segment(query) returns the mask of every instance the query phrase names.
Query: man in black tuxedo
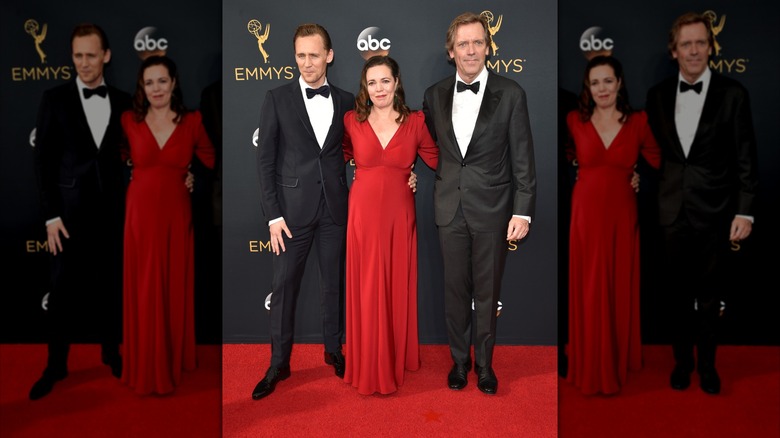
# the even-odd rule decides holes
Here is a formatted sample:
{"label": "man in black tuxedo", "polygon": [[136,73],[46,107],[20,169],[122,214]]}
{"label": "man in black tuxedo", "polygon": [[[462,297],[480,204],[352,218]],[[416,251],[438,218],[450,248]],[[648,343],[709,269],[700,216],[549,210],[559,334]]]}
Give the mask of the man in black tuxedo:
{"label": "man in black tuxedo", "polygon": [[121,337],[122,261],[122,242],[124,206],[124,184],[120,147],[123,136],[119,120],[122,112],[131,107],[130,95],[104,83],[104,67],[112,57],[105,31],[93,24],[82,24],[75,28],[71,37],[72,57],[77,73],[75,80],[45,91],[39,111],[36,132],[35,163],[41,193],[42,211],[46,221],[48,250],[52,255],[52,280],[48,303],[49,335],[47,366],[42,376],[33,386],[28,396],[34,401],[48,394],[56,382],[66,377],[69,346],[75,335],[97,335],[102,345],[102,360],[117,378],[121,376],[121,358],[118,351]]}
{"label": "man in black tuxedo", "polygon": [[345,362],[341,347],[343,332],[343,284],[348,192],[342,143],[344,114],[354,107],[354,96],[328,83],[326,76],[327,67],[334,55],[328,32],[319,24],[305,24],[298,27],[294,36],[295,57],[300,75],[299,80],[269,91],[264,100],[260,119],[257,156],[262,211],[268,222],[271,246],[274,253],[270,321],[272,358],[267,372],[253,390],[252,399],[260,399],[273,392],[277,383],[290,376],[290,358],[293,341],[295,309],[306,262],[312,243],[316,244],[319,263],[325,362],[334,366],[337,377],[344,377]]}
{"label": "man in black tuxedo", "polygon": [[[690,384],[690,375],[695,368],[700,376],[700,387],[707,393],[716,394],[720,392],[721,382],[715,367],[716,330],[724,294],[725,276],[730,270],[726,265],[730,242],[747,238],[752,231],[754,201],[758,185],[756,144],[747,90],[740,83],[708,69],[708,59],[714,43],[710,21],[702,14],[686,13],[675,20],[670,33],[669,50],[679,66],[679,74],[661,82],[648,91],[646,110],[654,135],[663,151],[663,161],[658,182],[659,200],[659,218],[665,247],[666,273],[666,290],[669,294],[668,304],[673,324],[673,348],[676,364],[670,378],[671,388],[684,391]],[[697,357],[694,362],[694,345]]]}
{"label": "man in black tuxedo", "polygon": [[[426,89],[423,106],[427,124],[440,149],[440,159],[435,179],[434,198],[435,223],[438,227],[444,266],[445,294],[445,316],[453,366],[448,376],[448,386],[456,391],[465,387],[471,364],[470,348],[474,346],[478,389],[487,394],[496,394],[498,382],[492,367],[492,359],[495,342],[497,308],[507,253],[507,241],[522,239],[527,235],[534,210],[536,183],[533,146],[525,92],[516,82],[486,70],[486,59],[491,46],[491,39],[486,20],[475,13],[464,13],[454,19],[449,27],[446,47],[457,73]],[[472,299],[474,304],[474,332],[472,338]]]}

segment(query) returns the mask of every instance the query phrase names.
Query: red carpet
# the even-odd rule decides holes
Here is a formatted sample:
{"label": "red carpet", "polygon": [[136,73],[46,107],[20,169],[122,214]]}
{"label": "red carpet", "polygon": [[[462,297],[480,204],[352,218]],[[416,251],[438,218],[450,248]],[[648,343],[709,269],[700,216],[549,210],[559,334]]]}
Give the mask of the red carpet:
{"label": "red carpet", "polygon": [[223,345],[223,437],[232,437],[489,437],[557,437],[557,347],[497,346],[494,355],[494,368],[499,379],[498,395],[486,396],[476,388],[475,373],[469,373],[468,387],[461,391],[452,391],[446,387],[446,377],[452,364],[447,345],[421,345],[422,365],[420,371],[407,372],[405,384],[393,395],[360,396],[356,389],[336,377],[331,366],[324,365],[322,345],[295,344],[292,357],[292,377],[278,384],[274,393],[263,400],[251,400],[251,391],[264,374],[269,364],[270,346],[263,345]]}
{"label": "red carpet", "polygon": [[31,385],[40,375],[47,354],[45,345],[0,344],[0,437],[264,437],[468,437],[561,437],[565,438],[722,437],[780,438],[780,347],[728,346],[719,348],[718,366],[723,382],[722,394],[713,397],[700,391],[695,373],[689,390],[679,392],[668,389],[668,376],[673,364],[670,346],[644,346],[644,370],[630,374],[626,387],[617,396],[584,396],[556,375],[555,347],[497,347],[495,368],[500,381],[498,395],[491,397],[477,391],[473,372],[469,374],[469,385],[460,393],[444,387],[451,360],[446,346],[422,346],[422,368],[407,375],[407,382],[397,393],[386,396],[360,396],[355,389],[335,377],[332,368],[322,362],[322,346],[305,344],[294,346],[291,378],[280,383],[271,397],[258,401],[251,400],[251,391],[268,366],[269,345],[224,345],[221,359],[219,346],[198,346],[199,369],[186,375],[174,395],[139,397],[118,382],[100,362],[100,348],[96,345],[73,345],[67,378],[57,384],[51,394],[33,403],[26,398]]}
{"label": "red carpet", "polygon": [[643,346],[644,368],[640,371],[629,374],[627,383],[620,394],[611,396],[584,396],[571,384],[559,378],[559,437],[640,438],[646,437],[683,438],[731,438],[735,437],[774,438],[780,437],[780,347],[726,346],[718,348],[718,371],[722,381],[722,389],[719,395],[708,395],[699,388],[698,376],[693,373],[691,387],[684,391],[674,391],[669,386],[669,375],[674,365],[671,346]]}
{"label": "red carpet", "polygon": [[181,384],[172,395],[139,397],[110,374],[109,368],[100,362],[100,345],[72,345],[69,361],[69,376],[56,384],[52,392],[41,400],[29,401],[28,394],[31,386],[40,376],[46,361],[46,345],[0,344],[0,437],[179,437],[219,437],[221,432],[220,345],[198,346],[199,369],[184,374]]}

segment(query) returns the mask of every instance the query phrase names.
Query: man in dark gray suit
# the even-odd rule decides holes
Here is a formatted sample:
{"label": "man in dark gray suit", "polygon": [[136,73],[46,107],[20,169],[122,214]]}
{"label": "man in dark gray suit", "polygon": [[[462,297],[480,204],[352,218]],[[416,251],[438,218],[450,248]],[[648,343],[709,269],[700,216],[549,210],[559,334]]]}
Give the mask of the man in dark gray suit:
{"label": "man in dark gray suit", "polygon": [[[527,234],[534,211],[536,183],[533,146],[525,92],[516,82],[487,70],[485,62],[492,44],[487,21],[479,15],[468,12],[456,17],[449,26],[446,45],[449,56],[458,72],[428,88],[425,93],[423,107],[429,128],[440,149],[439,162],[435,180],[434,199],[435,220],[438,227],[444,264],[445,296],[445,315],[450,349],[454,364],[448,376],[448,386],[455,391],[464,388],[471,365],[470,348],[473,343],[478,387],[485,394],[496,394],[498,382],[492,367],[492,359],[495,342],[497,308],[507,253],[507,241],[523,239]],[[472,339],[472,299],[474,308],[474,334]]]}
{"label": "man in dark gray suit", "polygon": [[[659,183],[659,218],[665,245],[665,283],[673,327],[673,347],[676,365],[669,379],[672,389],[685,390],[690,384],[690,375],[695,367],[700,377],[700,387],[707,393],[718,394],[722,383],[715,368],[716,332],[726,275],[730,270],[726,263],[731,242],[746,239],[752,231],[754,204],[758,184],[756,144],[747,90],[736,81],[709,70],[708,63],[714,41],[710,22],[706,15],[687,13],[677,18],[670,33],[668,49],[679,66],[679,74],[662,81],[648,92],[646,110],[651,127],[663,154]],[[698,358],[694,362],[694,344]]]}
{"label": "man in dark gray suit", "polygon": [[348,192],[342,143],[344,114],[354,107],[354,95],[329,84],[326,77],[327,67],[334,55],[329,34],[319,24],[305,24],[298,27],[294,36],[295,57],[300,75],[298,80],[271,90],[266,95],[261,112],[257,156],[262,211],[268,222],[271,246],[274,253],[270,320],[271,348],[272,354],[270,366],[252,392],[252,399],[260,399],[272,393],[278,382],[290,376],[290,356],[292,351],[295,308],[308,255],[314,242],[318,252],[325,363],[333,365],[337,377],[343,377],[345,366],[341,343],[344,328],[342,319],[344,262]]}
{"label": "man in dark gray suit", "polygon": [[[52,255],[52,289],[49,296],[49,325],[48,362],[42,376],[32,387],[29,396],[33,401],[50,393],[56,382],[67,377],[67,361],[70,343],[76,334],[98,336],[102,346],[102,361],[110,367],[114,376],[120,378],[122,365],[119,349],[121,337],[122,261],[122,238],[124,218],[124,194],[123,171],[120,152],[123,136],[119,121],[121,114],[131,106],[130,95],[106,84],[103,76],[104,66],[112,59],[107,37],[101,28],[92,24],[82,24],[75,28],[71,37],[72,57],[77,74],[76,79],[45,92],[40,106],[36,128],[35,162],[41,194],[42,212],[46,221],[48,250]],[[99,308],[97,312],[85,316],[84,309]],[[78,333],[74,326],[89,324]]]}

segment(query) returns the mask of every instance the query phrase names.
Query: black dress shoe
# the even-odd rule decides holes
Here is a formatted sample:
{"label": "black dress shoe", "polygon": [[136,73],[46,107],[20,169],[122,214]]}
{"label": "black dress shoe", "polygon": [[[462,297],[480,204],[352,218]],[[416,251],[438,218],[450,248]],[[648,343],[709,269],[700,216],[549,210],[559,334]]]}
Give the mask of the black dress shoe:
{"label": "black dress shoe", "polygon": [[691,371],[683,366],[677,365],[672,372],[670,378],[670,385],[672,389],[679,390],[683,390],[687,389],[690,385],[690,377]]}
{"label": "black dress shoe", "polygon": [[252,397],[254,400],[258,400],[267,396],[273,392],[277,383],[282,380],[287,379],[291,375],[289,366],[280,368],[272,367],[268,369],[264,378],[257,384],[252,393]]}
{"label": "black dress shoe", "polygon": [[448,386],[450,389],[457,390],[463,389],[467,384],[467,374],[470,369],[470,361],[468,365],[464,365],[454,364],[451,370],[448,375]]}
{"label": "black dress shoe", "polygon": [[335,370],[335,374],[340,378],[344,378],[345,368],[345,359],[340,349],[334,353],[325,352],[324,357],[325,363],[333,366]]}
{"label": "black dress shoe", "polygon": [[113,355],[102,354],[101,357],[103,363],[111,368],[111,372],[113,376],[117,378],[121,378],[122,372],[122,357],[118,354]]}
{"label": "black dress shoe", "polygon": [[705,371],[699,371],[700,382],[700,386],[703,391],[710,394],[720,394],[721,382],[717,371],[713,368],[710,369]]}
{"label": "black dress shoe", "polygon": [[29,396],[30,400],[36,400],[45,396],[51,392],[55,383],[67,377],[67,370],[61,371],[53,371],[48,368],[46,368],[43,373],[42,377],[37,381],[35,382],[30,391]]}
{"label": "black dress shoe", "polygon": [[494,372],[491,367],[487,367],[483,368],[475,365],[475,370],[477,374],[478,378],[477,386],[480,391],[486,394],[492,395],[496,394],[498,382]]}

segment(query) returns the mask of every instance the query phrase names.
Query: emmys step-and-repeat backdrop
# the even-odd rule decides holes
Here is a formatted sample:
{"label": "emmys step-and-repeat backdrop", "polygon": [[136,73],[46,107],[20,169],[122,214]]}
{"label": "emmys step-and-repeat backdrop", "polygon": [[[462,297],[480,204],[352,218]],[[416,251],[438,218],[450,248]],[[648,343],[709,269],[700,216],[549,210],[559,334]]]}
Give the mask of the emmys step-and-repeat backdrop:
{"label": "emmys step-and-repeat backdrop", "polygon": [[[142,59],[150,54],[167,54],[177,63],[186,107],[200,110],[217,147],[221,144],[220,124],[221,2],[209,0],[168,0],[152,3],[113,2],[82,0],[75,2],[46,1],[2,2],[0,20],[2,57],[0,71],[0,171],[2,200],[0,250],[3,261],[0,300],[0,342],[40,342],[45,340],[45,317],[49,279],[45,229],[41,215],[33,161],[36,116],[43,91],[76,78],[76,72],[71,57],[70,37],[74,26],[83,22],[94,22],[106,30],[113,57],[105,71],[106,82],[129,93],[134,92],[136,77]],[[220,286],[221,264],[220,254],[218,174],[193,168],[197,180],[193,196],[194,222],[196,237],[196,311],[199,342],[221,343]]]}
{"label": "emmys step-and-repeat backdrop", "polygon": [[[455,72],[454,66],[448,63],[444,46],[449,22],[466,10],[486,15],[495,41],[488,59],[488,68],[517,81],[526,91],[535,147],[538,188],[538,203],[529,238],[509,243],[497,333],[498,343],[552,345],[556,343],[557,237],[556,171],[557,9],[555,2],[517,1],[428,1],[400,0],[388,3],[353,0],[329,1],[282,1],[224,0],[223,5],[224,196],[223,271],[223,339],[225,343],[269,342],[267,305],[271,291],[272,261],[267,226],[261,214],[255,154],[260,109],[267,90],[299,79],[293,51],[293,32],[300,23],[315,22],[329,30],[336,56],[328,72],[328,81],[356,94],[363,62],[372,54],[385,53],[399,61],[408,103],[413,110],[421,108],[425,88]],[[418,188],[416,199],[419,253],[419,324],[421,343],[447,343],[444,323],[442,263],[432,209],[433,172],[418,160]],[[295,338],[300,342],[322,343],[316,259],[311,255],[298,301]]]}
{"label": "emmys step-and-repeat backdrop", "polygon": [[[613,55],[622,62],[631,105],[643,110],[648,89],[668,76],[677,74],[677,64],[667,51],[668,33],[675,18],[689,11],[704,13],[711,18],[715,42],[709,64],[711,69],[741,82],[749,91],[758,148],[760,194],[752,235],[745,241],[732,245],[731,278],[727,286],[722,336],[723,342],[738,344],[780,344],[777,313],[780,301],[774,276],[778,266],[779,221],[778,210],[780,171],[780,103],[780,83],[777,79],[780,63],[776,48],[780,45],[777,9],[766,2],[737,2],[722,0],[667,2],[604,0],[595,5],[573,0],[559,0],[559,81],[563,114],[567,108],[565,96],[580,92],[583,73],[588,59],[595,54]],[[643,340],[647,343],[665,343],[669,340],[661,288],[661,260],[655,206],[654,176],[652,172],[644,172],[639,194],[642,255],[642,322]],[[559,301],[560,335],[565,338],[566,308],[565,294]],[[566,190],[559,195],[561,224],[566,222]],[[570,176],[564,166],[560,175]]]}
{"label": "emmys step-and-repeat backdrop", "polygon": [[[196,298],[199,340],[220,342],[268,342],[267,303],[270,291],[272,257],[259,205],[254,145],[260,109],[266,91],[298,78],[292,43],[293,29],[302,22],[320,22],[330,31],[336,52],[328,80],[355,93],[364,59],[372,52],[386,52],[399,61],[410,107],[420,109],[424,88],[455,71],[444,51],[445,33],[451,18],[466,10],[486,14],[495,41],[487,67],[520,83],[526,90],[535,145],[539,201],[530,236],[522,242],[510,242],[498,328],[499,343],[550,345],[566,332],[566,252],[570,171],[560,160],[559,98],[578,93],[584,64],[593,52],[608,52],[623,61],[632,105],[642,109],[647,88],[676,70],[666,50],[667,33],[674,18],[687,10],[711,13],[716,42],[711,68],[739,80],[750,90],[758,145],[761,200],[752,237],[734,248],[734,276],[724,318],[727,339],[734,343],[777,344],[776,313],[778,298],[770,274],[778,264],[777,212],[780,138],[775,122],[780,119],[779,58],[773,54],[780,43],[774,11],[721,0],[686,2],[660,6],[652,2],[607,0],[598,5],[562,0],[557,5],[530,1],[459,1],[417,2],[405,0],[383,5],[356,0],[273,2],[242,0],[169,0],[155,3],[154,13],[139,6],[84,0],[75,6],[50,0],[31,2],[3,2],[0,31],[3,54],[0,83],[0,191],[3,207],[0,217],[0,250],[3,260],[0,302],[0,342],[42,342],[48,282],[47,258],[33,165],[36,114],[43,91],[76,77],[70,56],[70,31],[79,22],[94,21],[107,29],[114,57],[106,72],[106,81],[131,93],[141,58],[151,51],[165,52],[179,64],[186,105],[201,109],[223,158],[222,173],[198,173],[194,198],[196,237]],[[419,243],[419,316],[422,342],[444,343],[442,264],[432,210],[433,172],[423,164],[416,167],[419,178],[417,200]],[[643,246],[643,333],[646,342],[664,342],[663,303],[658,297],[659,259],[654,218],[653,175],[645,173],[639,195]],[[296,323],[298,342],[320,342],[316,262],[312,259],[305,274]]]}

